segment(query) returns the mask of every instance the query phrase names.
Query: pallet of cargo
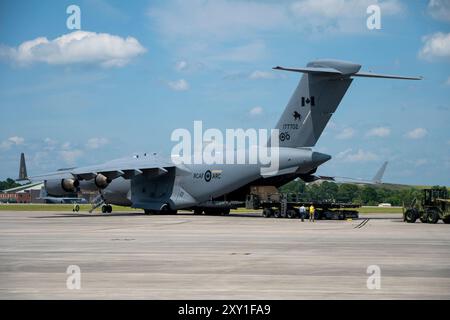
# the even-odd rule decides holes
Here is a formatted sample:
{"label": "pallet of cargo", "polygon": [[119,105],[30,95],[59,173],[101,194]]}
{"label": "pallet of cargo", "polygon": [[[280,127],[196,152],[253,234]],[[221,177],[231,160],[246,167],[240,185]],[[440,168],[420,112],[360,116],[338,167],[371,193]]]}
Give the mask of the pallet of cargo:
{"label": "pallet of cargo", "polygon": [[299,208],[303,206],[306,208],[306,216],[309,216],[309,207],[312,205],[315,209],[315,219],[340,220],[350,219],[355,219],[359,217],[359,212],[356,210],[361,206],[353,203],[342,202],[331,200],[325,201],[309,200],[303,199],[301,194],[284,194],[276,192],[271,193],[265,188],[253,192],[246,197],[245,208],[255,210],[262,209],[263,216],[267,218],[301,218]]}

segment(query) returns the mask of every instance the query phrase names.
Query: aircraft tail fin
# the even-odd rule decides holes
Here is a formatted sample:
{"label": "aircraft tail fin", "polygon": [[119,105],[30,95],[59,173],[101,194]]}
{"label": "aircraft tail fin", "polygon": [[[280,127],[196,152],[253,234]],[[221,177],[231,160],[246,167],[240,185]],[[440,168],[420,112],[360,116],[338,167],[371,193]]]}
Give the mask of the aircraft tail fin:
{"label": "aircraft tail fin", "polygon": [[387,160],[386,162],[383,163],[383,164],[377,172],[373,178],[372,181],[374,184],[380,184],[382,183],[382,179],[385,171],[388,164]]}
{"label": "aircraft tail fin", "polygon": [[299,83],[276,126],[279,131],[279,147],[312,147],[316,144],[329,120],[337,108],[352,82],[354,77],[366,77],[396,79],[420,80],[421,78],[376,74],[360,72],[361,65],[349,62],[334,60],[319,60],[308,63],[305,68],[294,68],[274,67],[277,70],[304,73]]}
{"label": "aircraft tail fin", "polygon": [[15,181],[26,181],[30,180],[28,178],[26,166],[25,157],[24,153],[21,153],[19,171],[19,175],[17,180]]}

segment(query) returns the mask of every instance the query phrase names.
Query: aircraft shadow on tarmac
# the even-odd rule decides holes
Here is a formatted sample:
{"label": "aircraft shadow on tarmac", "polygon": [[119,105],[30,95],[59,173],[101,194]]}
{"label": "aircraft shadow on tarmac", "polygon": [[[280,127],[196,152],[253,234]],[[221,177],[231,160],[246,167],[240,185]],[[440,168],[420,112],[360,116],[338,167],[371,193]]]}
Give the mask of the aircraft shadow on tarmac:
{"label": "aircraft shadow on tarmac", "polygon": [[54,215],[50,215],[34,217],[38,219],[43,218],[94,218],[98,218],[102,217],[105,218],[110,217],[137,216],[141,216],[144,214],[140,213],[133,212],[129,213],[125,213],[121,212],[119,213],[100,214],[78,213],[57,213]]}
{"label": "aircraft shadow on tarmac", "polygon": [[[99,214],[95,213],[91,214],[87,213],[55,213],[55,215],[49,215],[34,217],[39,219],[42,218],[95,218],[93,217],[101,218],[115,217],[138,216],[144,216],[144,214],[140,212],[120,212],[118,213]],[[232,214],[224,216],[222,215],[207,215],[207,217],[221,217],[240,218],[244,217],[257,218],[263,218],[263,216],[253,214],[243,213],[235,213],[237,214]],[[191,213],[179,213],[175,215],[149,215],[149,217],[154,216],[161,217],[166,216],[175,217],[173,216],[194,217],[206,217],[203,215],[198,216]]]}

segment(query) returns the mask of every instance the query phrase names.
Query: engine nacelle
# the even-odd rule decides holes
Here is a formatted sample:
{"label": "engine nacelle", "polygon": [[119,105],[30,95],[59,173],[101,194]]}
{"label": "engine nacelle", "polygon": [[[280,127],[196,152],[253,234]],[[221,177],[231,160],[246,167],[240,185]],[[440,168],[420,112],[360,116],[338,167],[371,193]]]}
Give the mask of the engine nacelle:
{"label": "engine nacelle", "polygon": [[94,179],[95,185],[100,189],[104,189],[110,184],[112,180],[109,178],[101,174],[97,174]]}
{"label": "engine nacelle", "polygon": [[75,179],[72,179],[68,178],[66,179],[56,179],[46,180],[45,183],[45,188],[48,194],[54,196],[64,196],[70,194],[76,193],[78,190],[79,185],[79,181]]}

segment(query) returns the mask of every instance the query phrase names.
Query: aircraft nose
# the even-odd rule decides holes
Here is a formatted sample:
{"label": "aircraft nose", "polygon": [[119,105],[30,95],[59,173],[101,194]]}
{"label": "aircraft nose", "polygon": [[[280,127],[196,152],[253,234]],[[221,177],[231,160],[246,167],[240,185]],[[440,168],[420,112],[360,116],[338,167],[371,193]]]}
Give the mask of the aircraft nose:
{"label": "aircraft nose", "polygon": [[329,155],[318,152],[313,152],[312,155],[312,162],[317,165],[319,165],[326,162],[331,159],[331,156]]}

